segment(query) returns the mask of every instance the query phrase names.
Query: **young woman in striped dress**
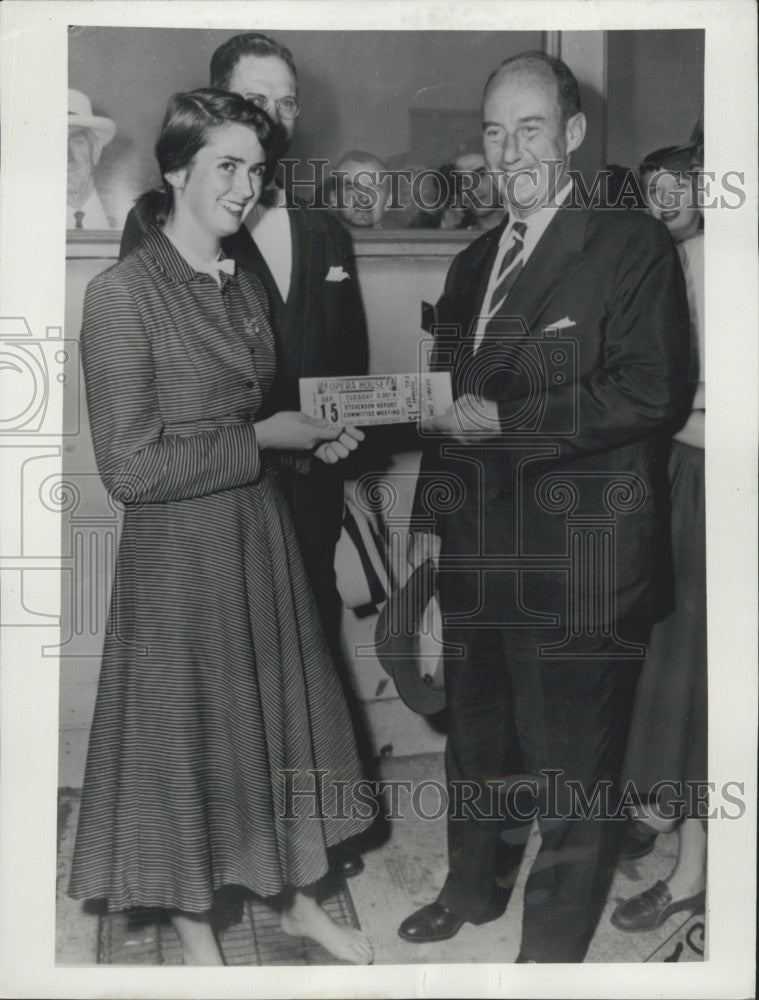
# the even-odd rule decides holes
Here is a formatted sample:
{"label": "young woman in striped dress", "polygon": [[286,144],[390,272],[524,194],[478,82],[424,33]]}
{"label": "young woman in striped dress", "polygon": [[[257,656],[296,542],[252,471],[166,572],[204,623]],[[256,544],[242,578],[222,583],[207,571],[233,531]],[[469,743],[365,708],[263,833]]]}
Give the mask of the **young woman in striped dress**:
{"label": "young woman in striped dress", "polygon": [[274,345],[261,284],[221,257],[221,239],[234,233],[260,194],[265,161],[277,133],[266,114],[239,96],[209,89],[172,97],[156,149],[166,193],[165,224],[153,227],[135,253],[89,283],[84,308],[82,355],[95,455],[104,485],[125,511],[83,791],[70,891],[75,898],[106,898],[110,910],[155,906],[169,911],[188,965],[224,963],[209,917],[215,891],[232,884],[279,902],[285,932],[314,938],[338,958],[361,964],[372,961],[372,945],[360,931],[337,924],[318,906],[311,886],[327,872],[327,849],[368,827],[367,805],[350,797],[361,776],[344,698],[323,636],[277,475],[281,462],[337,461],[356,448],[363,434],[289,411],[262,418],[265,401],[277,374]]}

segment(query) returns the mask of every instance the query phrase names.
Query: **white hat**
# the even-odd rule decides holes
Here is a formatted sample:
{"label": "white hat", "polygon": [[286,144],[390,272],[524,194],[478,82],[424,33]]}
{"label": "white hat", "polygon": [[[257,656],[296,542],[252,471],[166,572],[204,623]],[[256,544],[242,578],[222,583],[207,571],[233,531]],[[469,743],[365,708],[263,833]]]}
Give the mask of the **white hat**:
{"label": "white hat", "polygon": [[116,127],[114,122],[109,118],[93,116],[90,99],[84,94],[78,91],[69,89],[68,94],[68,127],[76,127],[93,130],[104,146],[110,142],[116,134]]}

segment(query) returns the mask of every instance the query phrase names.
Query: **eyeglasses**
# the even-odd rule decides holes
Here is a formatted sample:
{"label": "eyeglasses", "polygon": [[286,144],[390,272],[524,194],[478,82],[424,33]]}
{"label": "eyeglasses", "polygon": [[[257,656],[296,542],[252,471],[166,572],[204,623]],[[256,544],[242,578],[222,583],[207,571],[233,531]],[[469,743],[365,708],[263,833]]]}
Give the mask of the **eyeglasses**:
{"label": "eyeglasses", "polygon": [[[286,96],[273,101],[274,104],[280,117],[284,119],[295,119],[298,115],[300,110],[299,101],[294,97],[290,96]],[[246,99],[262,110],[268,112],[271,102],[267,96],[262,94],[245,95]]]}

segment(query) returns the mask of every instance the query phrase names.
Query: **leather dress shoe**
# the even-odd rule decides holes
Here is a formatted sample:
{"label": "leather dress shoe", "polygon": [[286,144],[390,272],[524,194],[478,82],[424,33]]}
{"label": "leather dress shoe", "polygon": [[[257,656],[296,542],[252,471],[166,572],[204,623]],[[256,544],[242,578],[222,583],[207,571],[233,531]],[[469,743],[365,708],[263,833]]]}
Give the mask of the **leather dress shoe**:
{"label": "leather dress shoe", "polygon": [[654,849],[658,833],[636,819],[626,826],[619,849],[619,859],[632,860],[641,858],[649,854]]}
{"label": "leather dress shoe", "polygon": [[520,951],[515,960],[515,964],[537,964],[534,960],[527,957]]}
{"label": "leather dress shoe", "polygon": [[329,854],[329,869],[331,874],[347,879],[357,876],[363,872],[365,867],[361,854],[357,851],[342,851]]}
{"label": "leather dress shoe", "polygon": [[506,907],[495,902],[482,918],[469,921],[459,916],[440,901],[436,901],[423,907],[410,916],[400,925],[398,933],[401,938],[412,943],[431,943],[447,940],[455,936],[464,924],[468,922],[478,925],[497,919],[504,913]]}
{"label": "leather dress shoe", "polygon": [[690,910],[694,913],[703,913],[705,906],[705,891],[681,900],[673,901],[669,888],[664,882],[658,881],[652,886],[643,892],[620,903],[611,916],[611,922],[618,929],[629,932],[637,932],[655,930],[664,924],[668,918],[679,911]]}

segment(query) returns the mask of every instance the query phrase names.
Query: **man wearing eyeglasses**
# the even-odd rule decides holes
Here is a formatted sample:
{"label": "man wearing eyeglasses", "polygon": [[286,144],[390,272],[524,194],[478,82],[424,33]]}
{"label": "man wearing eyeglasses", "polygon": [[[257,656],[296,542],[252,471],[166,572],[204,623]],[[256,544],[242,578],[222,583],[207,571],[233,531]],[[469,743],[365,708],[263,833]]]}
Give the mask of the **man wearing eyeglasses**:
{"label": "man wearing eyeglasses", "polygon": [[[368,362],[366,326],[349,234],[335,217],[289,197],[272,179],[238,232],[222,242],[225,253],[239,266],[257,275],[267,290],[278,351],[278,385],[268,401],[269,410],[300,409],[298,378],[307,377],[365,374]],[[289,502],[296,532],[328,642],[341,673],[354,720],[357,716],[355,699],[343,667],[339,642],[341,600],[337,591],[334,568],[335,549],[342,527],[344,480],[338,465],[313,462],[307,474],[283,468],[279,477]],[[213,53],[210,66],[210,86],[238,93],[262,108],[283,131],[286,142],[281,155],[292,138],[299,113],[297,71],[289,49],[259,32],[232,36]],[[125,225],[119,254],[123,257],[136,247],[149,220],[138,219],[133,209]],[[364,868],[360,855],[341,847],[340,857],[332,857],[332,868],[347,876],[357,875]],[[369,748],[360,747],[364,757]]]}

